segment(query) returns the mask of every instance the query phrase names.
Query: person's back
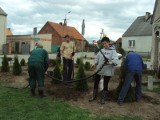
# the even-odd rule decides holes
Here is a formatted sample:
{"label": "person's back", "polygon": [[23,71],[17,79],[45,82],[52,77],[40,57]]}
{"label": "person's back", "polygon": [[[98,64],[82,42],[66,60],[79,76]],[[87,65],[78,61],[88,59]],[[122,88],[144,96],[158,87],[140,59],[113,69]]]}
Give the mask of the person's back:
{"label": "person's back", "polygon": [[[42,48],[37,48],[32,51],[30,56],[28,60],[28,63],[33,63],[37,62],[38,63],[42,63],[43,65],[44,61],[46,64],[48,62],[47,58],[48,54],[47,56],[48,53]],[[46,59],[45,60],[45,58],[46,58]]]}
{"label": "person's back", "polygon": [[132,70],[142,71],[143,69],[144,64],[143,63],[142,59],[140,55],[134,52],[130,52],[126,57],[126,65],[127,71],[134,71]]}

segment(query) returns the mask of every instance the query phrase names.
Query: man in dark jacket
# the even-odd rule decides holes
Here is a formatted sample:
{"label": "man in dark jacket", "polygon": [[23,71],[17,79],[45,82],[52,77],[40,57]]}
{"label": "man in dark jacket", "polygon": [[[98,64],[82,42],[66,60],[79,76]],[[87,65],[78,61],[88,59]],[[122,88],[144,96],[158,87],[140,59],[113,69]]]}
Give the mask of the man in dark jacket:
{"label": "man in dark jacket", "polygon": [[132,51],[128,53],[126,57],[124,65],[126,70],[126,74],[125,78],[124,83],[121,90],[119,94],[118,100],[118,104],[121,105],[122,105],[122,104],[124,101],[124,99],[126,96],[131,83],[135,77],[136,85],[135,92],[135,96],[137,103],[140,100],[142,95],[140,94],[142,94],[141,91],[141,83],[142,75],[142,71],[144,67],[144,64],[141,56],[138,54]]}
{"label": "man in dark jacket", "polygon": [[35,96],[36,81],[37,79],[38,85],[38,92],[40,97],[44,97],[44,92],[43,94],[44,86],[44,79],[45,73],[48,68],[48,62],[49,60],[47,51],[44,48],[43,50],[43,46],[39,44],[37,44],[37,48],[32,51],[30,57],[28,59],[28,66],[29,80],[29,84],[31,91],[31,95],[34,96]]}

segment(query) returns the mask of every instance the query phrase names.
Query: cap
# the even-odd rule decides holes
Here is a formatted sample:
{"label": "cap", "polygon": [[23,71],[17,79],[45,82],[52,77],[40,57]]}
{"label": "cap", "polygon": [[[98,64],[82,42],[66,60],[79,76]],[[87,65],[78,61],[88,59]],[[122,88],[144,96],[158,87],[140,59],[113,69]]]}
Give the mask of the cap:
{"label": "cap", "polygon": [[40,43],[38,43],[36,44],[37,48],[43,48],[43,45]]}

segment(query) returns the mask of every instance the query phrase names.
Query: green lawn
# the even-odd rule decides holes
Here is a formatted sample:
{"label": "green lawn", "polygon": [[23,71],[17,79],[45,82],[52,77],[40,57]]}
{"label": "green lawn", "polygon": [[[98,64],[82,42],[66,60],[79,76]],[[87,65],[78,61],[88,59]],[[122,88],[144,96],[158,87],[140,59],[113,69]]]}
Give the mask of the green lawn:
{"label": "green lawn", "polygon": [[107,118],[108,117],[97,116],[90,113],[86,110],[80,109],[81,108],[71,106],[66,102],[62,100],[52,100],[52,99],[48,97],[41,99],[43,98],[35,97],[31,97],[29,94],[29,90],[27,89],[16,89],[4,87],[3,88],[0,84],[0,120],[141,120],[137,117],[132,118],[124,116],[119,116],[115,117],[115,116]]}

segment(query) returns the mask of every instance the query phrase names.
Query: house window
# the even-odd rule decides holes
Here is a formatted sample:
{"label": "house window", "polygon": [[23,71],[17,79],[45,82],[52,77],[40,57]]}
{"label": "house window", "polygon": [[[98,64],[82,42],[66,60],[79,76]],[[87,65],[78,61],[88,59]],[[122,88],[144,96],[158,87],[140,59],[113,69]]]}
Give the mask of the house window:
{"label": "house window", "polygon": [[129,47],[135,47],[135,40],[129,40]]}

